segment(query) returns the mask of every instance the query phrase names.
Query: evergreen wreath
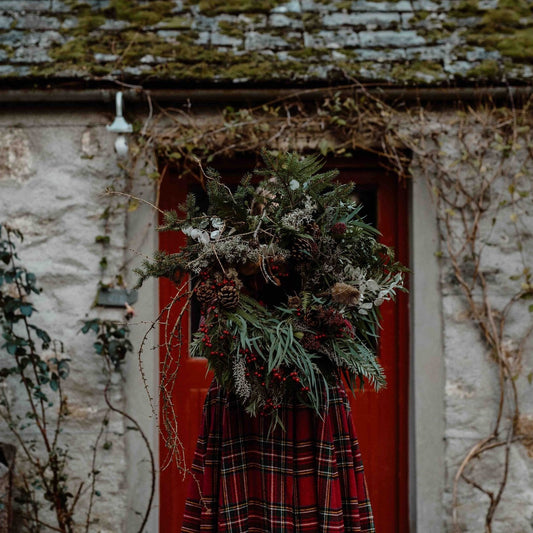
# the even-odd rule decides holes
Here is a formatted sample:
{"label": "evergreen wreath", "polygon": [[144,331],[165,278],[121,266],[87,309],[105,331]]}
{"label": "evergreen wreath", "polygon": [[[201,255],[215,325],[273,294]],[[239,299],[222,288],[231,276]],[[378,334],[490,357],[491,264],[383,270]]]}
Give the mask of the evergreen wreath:
{"label": "evergreen wreath", "polygon": [[342,374],[353,391],[365,381],[377,388],[385,385],[384,373],[377,360],[379,307],[402,287],[402,266],[394,260],[392,250],[377,241],[378,231],[364,221],[360,214],[362,206],[352,200],[353,184],[340,184],[334,181],[338,171],[321,172],[324,163],[314,156],[305,157],[292,153],[278,155],[264,152],[265,167],[245,176],[233,192],[214,170],[207,170],[205,184],[210,207],[205,213],[200,210],[194,195],[188,195],[183,218],[175,211],[165,212],[163,230],[180,231],[188,236],[187,244],[176,254],[158,253],[139,270],[140,284],[150,276],[163,276],[178,281],[188,274],[192,294],[199,304],[203,318],[191,344],[191,355],[206,358],[218,381],[226,390],[234,392],[250,414],[275,414],[287,398],[295,397],[319,412],[325,400],[323,391]]}

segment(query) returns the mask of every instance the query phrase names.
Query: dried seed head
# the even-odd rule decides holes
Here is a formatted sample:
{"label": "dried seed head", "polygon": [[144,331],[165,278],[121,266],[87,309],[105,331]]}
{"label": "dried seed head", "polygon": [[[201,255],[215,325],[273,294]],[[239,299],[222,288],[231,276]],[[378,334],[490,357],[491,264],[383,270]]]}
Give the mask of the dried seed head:
{"label": "dried seed head", "polygon": [[355,287],[346,283],[338,282],[333,286],[331,290],[331,294],[333,301],[342,305],[347,305],[351,306],[355,305],[359,302],[360,296],[360,291]]}

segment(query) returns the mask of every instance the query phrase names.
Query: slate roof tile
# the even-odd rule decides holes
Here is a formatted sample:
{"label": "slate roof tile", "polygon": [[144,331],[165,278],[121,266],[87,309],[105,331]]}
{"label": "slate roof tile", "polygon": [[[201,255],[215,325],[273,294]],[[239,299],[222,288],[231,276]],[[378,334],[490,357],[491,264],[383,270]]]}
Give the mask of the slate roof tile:
{"label": "slate roof tile", "polygon": [[337,82],[345,76],[400,85],[520,82],[531,78],[533,59],[533,0],[522,0],[511,9],[507,0],[151,0],[3,0],[0,4],[0,77],[13,83],[49,84],[67,78],[80,81],[97,80],[106,75],[114,76],[126,82],[227,84],[260,83],[296,84]]}

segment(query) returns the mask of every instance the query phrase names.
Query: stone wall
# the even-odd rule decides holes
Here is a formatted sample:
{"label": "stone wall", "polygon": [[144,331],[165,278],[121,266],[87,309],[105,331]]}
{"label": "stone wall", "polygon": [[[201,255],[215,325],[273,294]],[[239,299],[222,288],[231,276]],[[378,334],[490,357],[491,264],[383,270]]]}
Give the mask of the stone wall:
{"label": "stone wall", "polygon": [[[79,334],[83,318],[99,316],[116,319],[124,317],[122,311],[93,308],[97,285],[101,278],[100,261],[103,247],[95,242],[95,237],[103,233],[101,216],[105,202],[102,196],[104,189],[119,173],[113,151],[113,136],[104,129],[109,117],[97,113],[41,111],[13,111],[0,117],[0,220],[22,231],[25,238],[19,249],[20,258],[30,271],[34,272],[43,291],[41,295],[32,297],[39,312],[34,316],[35,322],[41,325],[54,337],[63,341],[70,363],[71,372],[65,383],[69,415],[66,420],[61,438],[69,449],[71,488],[83,481],[82,504],[76,518],[84,524],[85,518],[83,511],[89,496],[92,448],[105,416],[110,418],[99,444],[96,465],[98,472],[93,517],[95,521],[90,530],[112,533],[123,531],[127,513],[137,511],[126,507],[126,456],[124,435],[128,432],[127,425],[121,417],[107,411],[102,394],[106,383],[103,361],[93,351],[94,336]],[[125,243],[124,218],[123,214],[109,219],[110,244],[106,250],[109,276],[114,275],[123,264]],[[120,376],[117,372],[113,377],[110,398],[120,409],[124,407],[123,386]],[[0,440],[14,442],[9,431],[0,423]],[[21,405],[16,387],[8,392],[17,407]],[[23,456],[19,453],[19,467],[24,468]]]}
{"label": "stone wall", "polygon": [[[92,338],[78,334],[83,317],[97,315],[120,319],[123,312],[91,308],[101,272],[98,264],[103,250],[94,238],[103,232],[100,217],[106,199],[101,195],[106,186],[120,175],[113,149],[114,136],[104,129],[113,117],[100,112],[40,110],[8,112],[0,118],[0,218],[23,231],[26,238],[19,251],[25,264],[36,273],[44,291],[35,301],[39,312],[36,318],[55,336],[64,340],[73,371],[66,384],[71,415],[65,433],[73,458],[72,480],[87,481],[89,450],[106,410],[102,395],[105,379],[101,361],[92,351]],[[412,438],[419,457],[412,457],[411,468],[417,468],[414,489],[420,523],[414,525],[420,533],[450,532],[452,478],[470,446],[492,431],[498,400],[498,370],[470,318],[461,292],[454,280],[444,253],[440,259],[440,283],[431,301],[424,298],[430,288],[416,281],[412,297],[418,308],[412,328],[411,339],[429,338],[428,316],[435,328],[442,327],[444,361],[440,360],[438,341],[430,355],[428,343],[414,343],[413,353],[415,405]],[[99,520],[95,532],[136,531],[149,494],[150,472],[143,443],[121,418],[112,414],[105,438],[113,446],[98,451],[99,482],[94,517]],[[516,286],[515,276],[533,259],[531,209],[519,212],[522,251],[516,246],[509,221],[514,210],[512,202],[502,206],[500,200],[509,198],[509,186],[520,171],[519,190],[527,192],[532,168],[522,148],[506,161],[491,191],[496,201],[485,215],[481,236],[485,243],[483,264],[496,310]],[[439,142],[437,166],[426,167],[415,152],[411,169],[418,188],[412,206],[413,220],[432,219],[436,208],[418,186],[425,180],[424,167],[433,178],[443,168],[458,180],[469,180],[474,188],[476,182],[458,140],[457,114],[443,112],[426,115],[427,120],[417,122],[420,138]],[[509,479],[494,521],[494,532],[532,533],[533,529],[533,480],[532,440],[512,444]],[[110,247],[105,251],[109,265],[104,281],[126,266],[126,271],[156,249],[154,212],[146,206],[128,215],[119,214],[110,220]],[[137,417],[153,446],[157,441],[156,419],[149,406],[134,354],[120,375],[114,376],[113,400]],[[464,533],[481,532],[489,498],[464,483],[460,485],[458,515]],[[425,269],[434,259],[438,245],[429,225],[417,228],[412,267],[414,280],[423,280]],[[131,338],[138,347],[147,325],[157,314],[156,282],[142,288]],[[533,368],[530,340],[524,350],[517,382],[524,423],[533,419],[533,402],[528,378]],[[502,447],[475,464],[474,475],[494,490],[497,485],[489,481],[502,474]],[[523,308],[510,316],[509,349],[513,353],[513,335],[522,333],[532,324],[527,300]],[[157,367],[153,352],[148,349],[143,361],[148,386],[157,391]],[[469,144],[474,147],[490,130],[490,121],[472,122]],[[142,177],[133,184],[135,194],[150,200],[154,191]],[[157,500],[147,531],[157,532]],[[432,464],[442,461],[445,472],[438,480]],[[490,158],[484,172],[498,167]],[[150,338],[146,346],[157,346],[156,338]],[[0,439],[9,440],[9,433],[3,430]],[[507,410],[503,426],[509,423]],[[426,411],[431,404],[431,417]]]}
{"label": "stone wall", "polygon": [[[478,246],[480,253],[480,269],[487,281],[487,295],[497,321],[510,297],[521,290],[526,292],[509,314],[503,337],[503,349],[517,389],[521,415],[517,422],[518,434],[511,447],[507,484],[494,518],[493,532],[525,533],[533,531],[533,470],[531,421],[533,417],[533,398],[531,380],[533,365],[533,339],[529,336],[523,346],[519,346],[520,340],[532,326],[531,289],[523,276],[524,270],[533,260],[533,213],[531,209],[531,176],[533,163],[526,149],[529,141],[519,137],[513,147],[507,145],[497,133],[501,125],[493,114],[478,111],[478,114],[433,113],[417,121],[420,153],[414,157],[412,171],[415,180],[429,180],[434,193],[439,187],[436,181],[449,179],[449,185],[443,189],[451,201],[458,181],[475,197],[485,179],[493,180],[491,186],[483,196],[483,212],[479,223]],[[458,248],[465,234],[461,211],[443,203],[440,207],[442,240],[439,247],[441,309],[427,309],[425,313],[442,314],[443,324],[445,379],[444,401],[445,439],[445,531],[451,531],[451,511],[453,480],[459,466],[474,444],[492,433],[496,420],[500,400],[498,367],[475,321],[450,264],[446,236],[452,235],[453,248]],[[460,531],[467,533],[483,531],[490,498],[463,481],[459,483],[457,514]],[[504,475],[504,446],[499,446],[471,463],[464,473],[496,495],[499,483]],[[499,440],[505,440],[506,430],[513,424],[512,397],[506,394]],[[469,283],[473,271],[467,254],[462,254],[460,266]],[[481,306],[481,293],[479,287],[474,292],[476,303]],[[423,153],[434,153],[433,160],[422,161]],[[422,264],[413,264],[414,277]],[[412,327],[416,330],[423,325],[415,323]],[[428,205],[424,209],[437,209]]]}

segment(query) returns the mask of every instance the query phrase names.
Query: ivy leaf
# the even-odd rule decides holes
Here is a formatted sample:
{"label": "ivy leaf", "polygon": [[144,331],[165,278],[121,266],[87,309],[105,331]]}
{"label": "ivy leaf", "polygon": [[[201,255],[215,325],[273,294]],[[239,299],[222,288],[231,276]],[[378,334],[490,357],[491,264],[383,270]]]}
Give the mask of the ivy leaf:
{"label": "ivy leaf", "polygon": [[20,313],[24,316],[27,317],[31,316],[34,310],[33,306],[30,304],[24,304],[19,307],[19,309]]}
{"label": "ivy leaf", "polygon": [[92,319],[94,320],[86,321],[84,325],[81,330],[83,334],[87,333],[91,330],[97,333],[99,328],[98,319]]}
{"label": "ivy leaf", "polygon": [[49,336],[47,332],[33,325],[29,325],[35,331],[37,336],[43,343],[43,347],[46,348],[48,347],[51,341],[51,337]]}
{"label": "ivy leaf", "polygon": [[68,377],[69,373],[69,366],[67,361],[65,360],[60,360],[57,366],[59,375],[61,379],[65,379]]}
{"label": "ivy leaf", "polygon": [[112,357],[116,354],[119,344],[117,341],[113,340],[109,342],[108,349],[110,356]]}
{"label": "ivy leaf", "polygon": [[51,379],[49,384],[51,389],[55,392],[57,392],[59,388],[59,384],[58,380],[57,375],[54,374]]}
{"label": "ivy leaf", "polygon": [[114,333],[114,336],[117,338],[124,338],[126,334],[126,332],[125,328],[119,328],[121,329],[117,329]]}
{"label": "ivy leaf", "polygon": [[10,343],[6,343],[4,346],[9,354],[11,355],[15,355],[17,350],[17,344]]}

